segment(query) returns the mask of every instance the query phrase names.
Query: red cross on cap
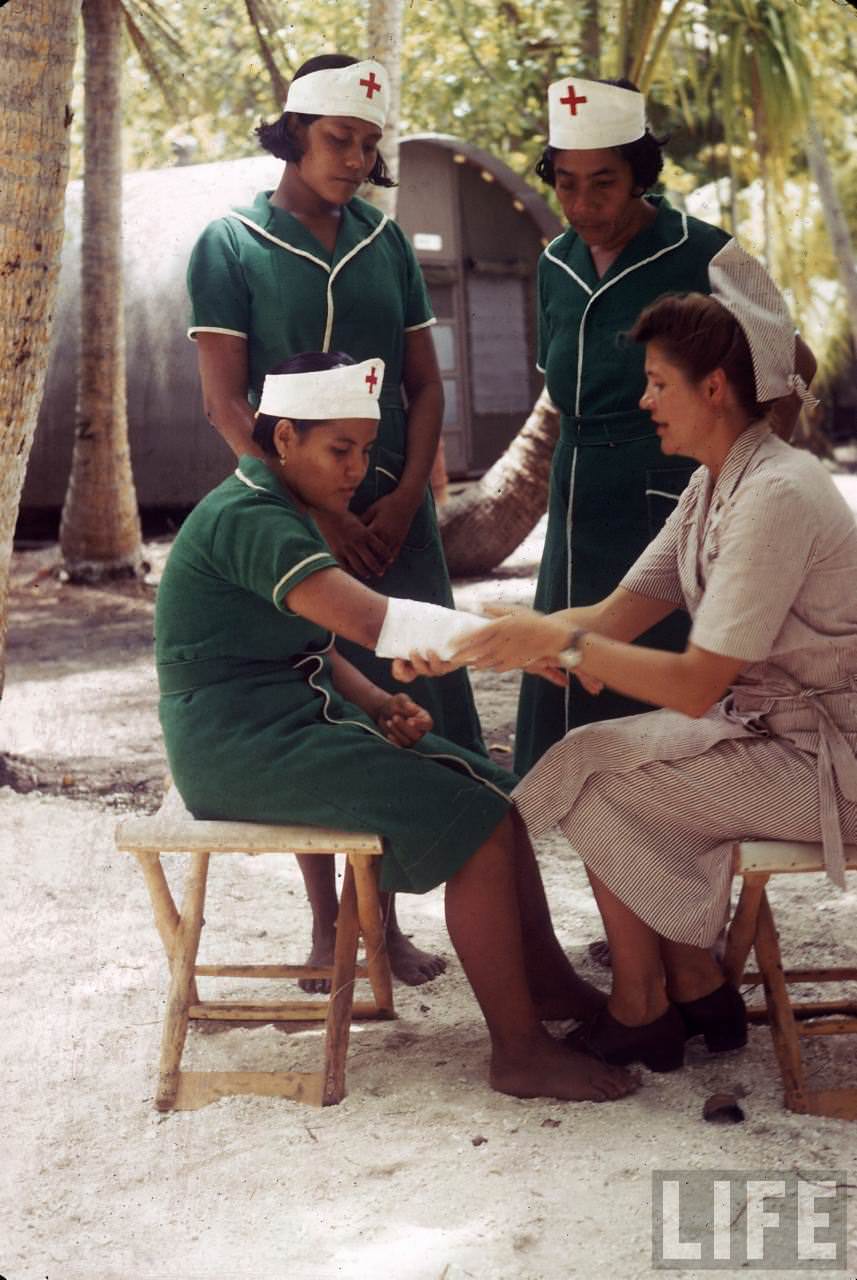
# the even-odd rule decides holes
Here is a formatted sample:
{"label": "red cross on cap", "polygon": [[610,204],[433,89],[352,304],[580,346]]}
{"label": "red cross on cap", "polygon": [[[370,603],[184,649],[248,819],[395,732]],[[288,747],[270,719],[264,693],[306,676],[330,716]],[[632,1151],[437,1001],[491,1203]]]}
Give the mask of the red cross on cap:
{"label": "red cross on cap", "polygon": [[559,99],[560,103],[564,105],[569,105],[570,115],[577,116],[577,108],[578,104],[586,103],[589,100],[584,96],[577,97],[573,86],[570,82],[568,85],[568,96]]}
{"label": "red cross on cap", "polygon": [[369,373],[364,379],[368,386],[369,394],[372,394],[378,381],[374,365]]}
{"label": "red cross on cap", "polygon": [[360,79],[359,84],[366,88],[366,96],[372,101],[374,92],[382,90],[382,84],[376,80],[374,71],[370,71],[368,79]]}

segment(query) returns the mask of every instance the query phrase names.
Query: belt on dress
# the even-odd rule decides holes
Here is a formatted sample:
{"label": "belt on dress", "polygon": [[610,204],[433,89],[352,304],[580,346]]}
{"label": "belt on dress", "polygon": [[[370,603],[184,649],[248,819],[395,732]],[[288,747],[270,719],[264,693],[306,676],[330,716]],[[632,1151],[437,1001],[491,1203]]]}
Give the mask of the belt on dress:
{"label": "belt on dress", "polygon": [[655,437],[651,416],[642,410],[631,410],[597,415],[574,415],[560,414],[560,439],[566,443],[575,445],[608,446],[625,443],[650,436]]}
{"label": "belt on dress", "polygon": [[157,670],[160,693],[164,695],[186,693],[203,687],[236,679],[277,672],[281,674],[294,668],[288,659],[265,660],[214,658],[158,663]]}
{"label": "belt on dress", "polygon": [[857,677],[847,677],[834,684],[822,687],[804,687],[783,672],[782,681],[791,687],[786,692],[757,686],[751,690],[739,686],[732,691],[730,702],[738,713],[754,710],[753,703],[762,703],[754,709],[783,711],[808,708],[816,715],[819,746],[817,756],[822,844],[825,868],[828,877],[840,888],[845,889],[844,843],[836,794],[836,783],[848,801],[857,803],[857,760],[841,729],[821,699],[824,695],[840,693],[857,689]]}

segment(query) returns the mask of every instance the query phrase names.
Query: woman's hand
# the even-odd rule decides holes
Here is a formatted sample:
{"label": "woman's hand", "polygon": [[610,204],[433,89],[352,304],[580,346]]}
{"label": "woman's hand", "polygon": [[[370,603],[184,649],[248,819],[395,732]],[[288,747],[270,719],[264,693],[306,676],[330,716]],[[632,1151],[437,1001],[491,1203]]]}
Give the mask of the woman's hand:
{"label": "woman's hand", "polygon": [[387,557],[387,567],[395,563],[416,512],[416,507],[412,500],[397,490],[378,499],[363,512],[360,518],[365,527],[384,544]]}
{"label": "woman's hand", "polygon": [[335,515],[329,512],[312,512],[313,516],[332,552],[342,566],[359,578],[378,577],[383,575],[395,558],[391,555],[386,542],[372,529],[366,526],[361,519],[350,512]]}
{"label": "woman's hand", "polygon": [[410,747],[432,729],[433,721],[429,712],[416,704],[406,693],[398,693],[389,696],[380,706],[375,715],[376,722],[387,739],[396,745],[405,748]]}
{"label": "woman's hand", "polygon": [[394,659],[392,665],[392,676],[401,683],[409,683],[420,677],[435,677],[444,675],[464,665],[461,660],[446,661],[438,657],[436,653],[431,650],[424,656],[417,653],[412,653],[409,659]]}
{"label": "woman's hand", "polygon": [[[530,670],[537,666],[557,666],[556,658],[568,644],[569,628],[567,623],[523,607],[504,604],[485,606],[484,613],[499,619],[489,626],[464,638],[453,653],[453,660],[458,664],[465,663],[480,669],[490,668],[496,671],[508,671],[519,667]],[[541,669],[536,674],[545,674]]]}

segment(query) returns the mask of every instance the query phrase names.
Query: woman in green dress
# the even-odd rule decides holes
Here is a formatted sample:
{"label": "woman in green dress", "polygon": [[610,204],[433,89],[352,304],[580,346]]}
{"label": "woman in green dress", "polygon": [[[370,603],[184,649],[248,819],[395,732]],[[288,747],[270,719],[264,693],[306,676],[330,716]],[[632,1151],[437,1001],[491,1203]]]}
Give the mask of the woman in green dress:
{"label": "woman in green dress", "polygon": [[[710,292],[709,265],[731,240],[725,232],[674,208],[665,197],[649,194],[663,166],[662,146],[646,126],[644,98],[628,80],[598,82],[564,78],[549,87],[550,142],[536,171],[554,188],[570,228],[546,247],[539,264],[539,361],[549,394],[560,411],[560,435],[552,464],[547,535],[534,604],[542,613],[593,604],[610,594],[670,514],[697,464],[688,458],[664,459],[650,416],[638,406],[645,384],[643,349],[621,340],[644,307],[666,292]],[[518,714],[515,767],[522,776],[570,729],[591,722],[648,710],[647,705],[610,690],[592,695],[576,680],[564,689],[524,674]],[[675,615],[638,638],[643,646],[682,651],[688,624]],[[777,407],[777,430],[788,438],[801,405],[792,395]],[[798,370],[809,383],[815,366],[810,351],[798,340]]]}
{"label": "woman in green dress", "polygon": [[515,777],[483,756],[431,733],[431,716],[403,693],[392,694],[374,684],[338,653],[331,631],[371,650],[377,644],[389,601],[340,568],[309,512],[343,513],[364,476],[378,427],[380,359],[356,365],[346,356],[312,353],[287,361],[266,384],[253,438],[262,456],[242,456],[234,473],[196,506],[176,537],[157,596],[156,630],[161,720],[174,780],[190,811],[197,817],[333,826],[383,834],[382,889],[422,893],[446,880],[446,917],[451,938],[491,1032],[491,1087],[518,1096],[605,1100],[623,1096],[636,1086],[627,1074],[571,1052],[551,1038],[540,1024],[543,1018],[584,1016],[602,1003],[600,994],[577,978],[555,937],[532,847],[508,797]]}
{"label": "woman in green dress", "polygon": [[[381,423],[366,475],[346,511],[317,513],[319,526],[340,564],[381,593],[453,607],[451,589],[428,481],[439,437],[444,397],[430,330],[434,317],[413,249],[398,225],[356,194],[364,182],[391,186],[379,149],[388,98],[386,71],[378,63],[336,54],[312,58],[296,72],[282,117],[258,129],[261,146],[287,163],[276,190],[259,194],[251,207],[235,210],[211,223],[200,236],[189,263],[188,281],[192,304],[191,337],[196,338],[206,413],[236,454],[260,455],[252,440],[253,416],[265,373],[290,355],[307,350],[343,350],[359,360],[380,355],[387,369],[380,391]],[[485,750],[467,674],[459,672],[440,681],[421,681],[412,696],[430,712],[438,733],[474,751]],[[313,963],[325,964],[332,954],[337,903],[331,863],[309,858],[303,866],[313,913]],[[443,959],[418,951],[400,931],[392,910],[388,940],[393,970],[400,979],[418,985],[444,969]],[[375,683],[393,690],[389,663],[346,641],[342,652]],[[327,987],[308,979],[307,989]]]}

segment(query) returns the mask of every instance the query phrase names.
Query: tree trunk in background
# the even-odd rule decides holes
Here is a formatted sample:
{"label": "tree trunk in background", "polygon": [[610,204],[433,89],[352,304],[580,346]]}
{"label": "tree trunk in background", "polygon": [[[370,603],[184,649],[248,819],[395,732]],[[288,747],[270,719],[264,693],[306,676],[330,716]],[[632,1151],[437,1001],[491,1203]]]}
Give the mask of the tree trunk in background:
{"label": "tree trunk in background", "polygon": [[14,529],[46,372],[49,339],[63,234],[64,195],[68,172],[70,101],[80,0],[28,0],[28,4],[14,3],[0,13],[0,149],[0,291],[0,551],[0,693],[3,681],[8,583]]}
{"label": "tree trunk in background", "polygon": [[450,500],[440,513],[440,526],[450,573],[454,576],[476,576],[489,572],[518,547],[546,510],[551,461],[559,430],[559,414],[543,390],[524,425],[503,454],[478,482]]}
{"label": "tree trunk in background", "polygon": [[583,74],[592,79],[600,79],[601,55],[601,39],[599,6],[600,0],[586,0],[581,20],[580,43],[580,65]]}
{"label": "tree trunk in background", "polygon": [[[399,177],[399,154],[402,38],[404,0],[369,0],[367,31],[368,56],[378,61],[386,68],[389,78],[389,109],[381,150],[391,177],[397,182]],[[371,187],[363,195],[392,218],[396,215],[397,189]]]}
{"label": "tree trunk in background", "polygon": [[810,114],[807,127],[807,158],[812,175],[817,187],[827,229],[845,296],[850,329],[855,353],[857,353],[857,262],[850,230],[827,157],[824,139],[814,117]]}
{"label": "tree trunk in background", "polygon": [[84,190],[81,297],[81,357],[72,468],[61,519],[60,542],[65,565],[74,581],[137,573],[141,564],[141,532],[130,459],[127,428],[121,250],[122,155],[121,142],[122,9],[117,0],[84,0],[85,84]]}

